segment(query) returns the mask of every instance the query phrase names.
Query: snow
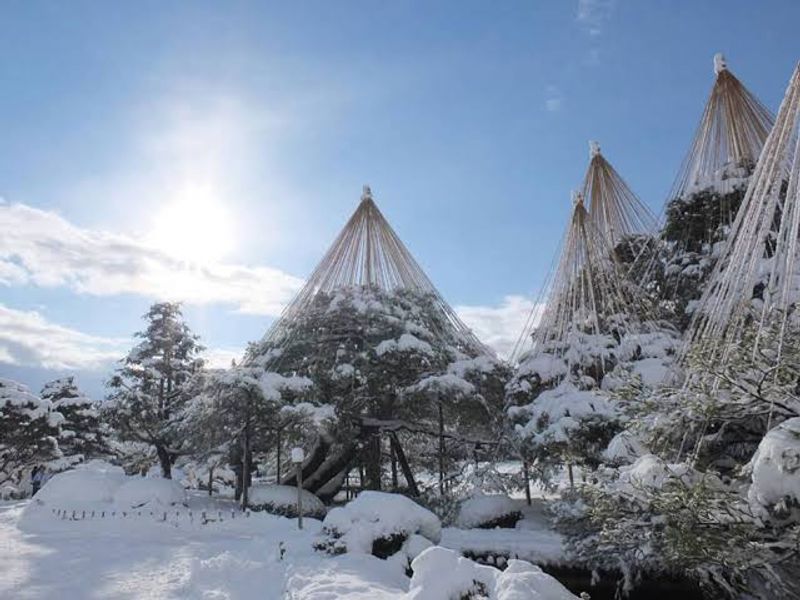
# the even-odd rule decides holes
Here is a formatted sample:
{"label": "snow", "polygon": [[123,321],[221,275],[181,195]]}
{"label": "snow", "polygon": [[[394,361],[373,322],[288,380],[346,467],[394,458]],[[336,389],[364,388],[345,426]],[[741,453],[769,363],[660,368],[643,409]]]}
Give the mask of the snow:
{"label": "snow", "polygon": [[622,431],[614,436],[603,453],[603,458],[607,461],[613,464],[629,464],[634,462],[641,456],[648,452],[641,440],[634,434],[628,431]]}
{"label": "snow", "polygon": [[[440,544],[445,547],[475,556],[492,555],[500,555],[514,557],[541,564],[553,564],[564,561],[564,541],[561,535],[551,529],[542,528],[528,529],[475,529],[465,530],[454,527],[443,528]],[[523,525],[524,521],[519,523],[518,528]]]}
{"label": "snow", "polygon": [[403,333],[397,340],[391,339],[381,341],[375,349],[377,355],[382,356],[389,352],[416,352],[427,355],[432,355],[433,351],[432,347],[429,343],[418,338],[410,333]]}
{"label": "snow", "polygon": [[153,509],[161,509],[186,504],[186,495],[182,486],[170,479],[162,479],[138,477],[132,477],[114,492],[114,503],[120,510],[144,508]]}
{"label": "snow", "polygon": [[60,509],[82,509],[106,506],[111,507],[118,489],[126,483],[127,478],[121,468],[110,465],[101,461],[90,461],[73,470],[58,473],[48,480],[35,497],[35,503],[45,505],[49,508]]}
{"label": "snow", "polygon": [[480,526],[485,523],[496,520],[510,514],[519,512],[517,505],[508,496],[497,494],[486,494],[478,493],[462,502],[456,521],[456,525],[461,528],[468,529]]}
{"label": "snow", "polygon": [[556,388],[544,391],[530,404],[520,407],[511,407],[508,412],[513,419],[525,416],[525,423],[516,425],[517,433],[524,438],[531,438],[535,443],[544,444],[552,441],[559,442],[567,442],[572,432],[581,428],[581,421],[593,419],[615,419],[619,414],[611,400],[603,394],[590,390],[580,390],[568,381],[564,381]]}
{"label": "snow", "polygon": [[0,409],[8,406],[12,406],[22,408],[25,415],[32,420],[46,416],[49,418],[51,426],[55,426],[59,424],[58,417],[64,418],[51,412],[52,405],[48,400],[43,400],[31,393],[28,387],[24,385],[8,379],[0,378]]}
{"label": "snow", "polygon": [[[297,487],[281,485],[254,484],[248,491],[249,505],[255,509],[263,506],[265,511],[286,516],[297,516]],[[303,515],[319,518],[324,517],[327,508],[319,498],[309,491],[302,490]]]}
{"label": "snow", "polygon": [[455,361],[449,365],[447,371],[452,374],[457,376],[463,378],[473,373],[490,374],[496,370],[500,364],[495,358],[487,355],[481,355],[474,358],[464,359]]}
{"label": "snow", "polygon": [[748,491],[748,500],[756,513],[768,519],[775,517],[800,521],[800,417],[795,417],[782,423],[768,432],[761,441],[749,465],[752,472],[752,482]]}
{"label": "snow", "polygon": [[491,567],[480,565],[459,555],[454,551],[440,547],[431,547],[412,561],[413,574],[407,600],[460,600],[472,592],[476,598],[487,598],[491,600],[573,600],[577,598],[552,577],[546,574],[538,567],[519,560],[511,560],[504,572]]}
{"label": "snow", "polygon": [[364,491],[345,506],[331,509],[323,522],[323,528],[337,536],[347,552],[371,554],[373,541],[396,534],[407,536],[418,534],[435,543],[439,542],[441,535],[441,523],[436,515],[402,495],[371,491]]}
{"label": "snow", "polygon": [[313,386],[312,382],[308,377],[294,376],[287,377],[277,373],[267,371],[259,379],[259,387],[267,400],[280,401],[282,396],[282,392],[286,390],[298,393],[302,393]]}
{"label": "snow", "polygon": [[470,383],[461,377],[451,373],[447,373],[443,375],[430,376],[423,379],[409,388],[410,392],[437,392],[453,394],[469,395],[475,393],[475,387]]}

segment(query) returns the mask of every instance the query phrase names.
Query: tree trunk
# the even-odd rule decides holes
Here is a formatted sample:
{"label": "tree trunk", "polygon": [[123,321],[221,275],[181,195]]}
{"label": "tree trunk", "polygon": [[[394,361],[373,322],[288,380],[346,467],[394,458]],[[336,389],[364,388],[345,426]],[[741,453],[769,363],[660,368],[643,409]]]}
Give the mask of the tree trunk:
{"label": "tree trunk", "polygon": [[250,434],[250,418],[248,414],[247,422],[244,430],[243,441],[243,449],[242,478],[243,482],[242,489],[242,500],[241,504],[244,511],[247,508],[249,499],[248,495],[250,483],[250,465],[251,461]]}
{"label": "tree trunk", "polygon": [[157,444],[156,447],[157,454],[162,472],[162,476],[167,479],[171,479],[172,458],[166,448],[159,444]]}
{"label": "tree trunk", "polygon": [[527,461],[523,460],[523,474],[525,486],[525,493],[527,505],[530,506],[532,503],[530,483],[529,468]]}
{"label": "tree trunk", "polygon": [[444,496],[445,493],[444,488],[444,455],[445,449],[443,408],[440,397],[438,402],[439,434],[439,487],[440,495]]}
{"label": "tree trunk", "polygon": [[572,463],[568,463],[567,468],[568,466],[568,473],[569,477],[570,489],[573,490],[574,488],[574,480],[573,467]]}
{"label": "tree trunk", "polygon": [[366,487],[371,490],[381,490],[381,440],[379,432],[377,430],[369,436],[366,446],[365,468],[366,480]]}
{"label": "tree trunk", "polygon": [[278,428],[277,433],[277,440],[276,447],[277,445],[276,476],[276,483],[280,485],[281,479],[281,430],[282,429]]}
{"label": "tree trunk", "polygon": [[213,489],[213,470],[214,470],[212,466],[209,467],[208,482],[208,495],[212,497]]}

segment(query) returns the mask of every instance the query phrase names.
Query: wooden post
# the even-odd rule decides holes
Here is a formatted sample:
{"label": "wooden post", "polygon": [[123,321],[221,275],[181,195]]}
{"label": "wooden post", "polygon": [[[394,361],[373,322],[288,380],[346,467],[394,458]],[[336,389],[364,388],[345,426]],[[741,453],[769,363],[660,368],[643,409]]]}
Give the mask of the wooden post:
{"label": "wooden post", "polygon": [[525,493],[527,505],[530,506],[532,503],[530,484],[529,467],[527,460],[523,460],[523,474],[525,486]]}
{"label": "wooden post", "polygon": [[572,463],[568,463],[567,468],[568,466],[568,472],[570,485],[570,489],[573,490],[574,488],[574,479],[573,468]]}
{"label": "wooden post", "polygon": [[391,471],[392,487],[393,491],[397,491],[398,487],[398,480],[397,459],[394,444],[390,444]]}
{"label": "wooden post", "polygon": [[212,497],[213,487],[213,466],[209,466],[208,483],[208,495]]}
{"label": "wooden post", "polygon": [[302,495],[303,488],[302,479],[302,463],[297,463],[296,467],[297,489],[297,498],[298,520],[298,527],[301,531],[303,528],[303,518]]}
{"label": "wooden post", "polygon": [[396,433],[392,432],[390,435],[390,443],[394,448],[398,461],[407,483],[410,493],[414,496],[418,496],[419,492],[410,467],[397,437]]}

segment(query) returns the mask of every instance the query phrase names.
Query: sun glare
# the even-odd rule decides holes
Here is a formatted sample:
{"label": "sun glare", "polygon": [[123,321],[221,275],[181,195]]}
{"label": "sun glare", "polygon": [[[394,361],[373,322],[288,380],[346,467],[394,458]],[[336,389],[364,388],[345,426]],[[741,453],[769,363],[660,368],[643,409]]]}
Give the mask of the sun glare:
{"label": "sun glare", "polygon": [[234,232],[229,212],[210,190],[201,186],[188,186],[171,197],[156,215],[148,240],[152,245],[166,253],[179,259],[195,263],[214,262],[221,260],[234,249]]}

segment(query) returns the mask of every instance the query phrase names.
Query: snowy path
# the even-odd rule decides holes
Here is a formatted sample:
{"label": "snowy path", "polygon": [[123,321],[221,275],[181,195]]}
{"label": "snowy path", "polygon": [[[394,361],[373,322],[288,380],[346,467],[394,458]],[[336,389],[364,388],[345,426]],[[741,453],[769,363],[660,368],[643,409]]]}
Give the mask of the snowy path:
{"label": "snowy path", "polygon": [[[25,600],[154,599],[284,599],[323,600],[331,598],[401,598],[407,589],[408,581],[395,565],[367,556],[322,557],[311,551],[311,541],[319,526],[318,522],[307,520],[307,528],[299,533],[294,522],[283,518],[261,515],[242,521],[185,529],[147,519],[124,521],[61,521],[45,511],[33,518],[23,510],[27,503],[0,504],[0,598]],[[281,541],[287,551],[282,561],[279,555]]]}
{"label": "snowy path", "polygon": [[[61,520],[44,507],[29,506],[29,502],[0,503],[0,599],[41,600],[57,598],[61,600],[150,600],[195,599],[222,600],[250,599],[333,600],[340,598],[399,600],[406,597],[409,582],[399,561],[384,561],[368,555],[350,554],[328,558],[312,551],[312,543],[321,523],[307,518],[305,531],[299,532],[294,521],[261,513],[248,518],[203,525],[186,521],[161,522],[148,517],[81,521]],[[561,554],[561,540],[555,533],[541,530],[537,508],[531,508],[522,523],[531,529],[503,530],[444,530],[442,545],[457,549],[489,549],[538,558],[547,563]],[[202,509],[222,508],[200,505]]]}

